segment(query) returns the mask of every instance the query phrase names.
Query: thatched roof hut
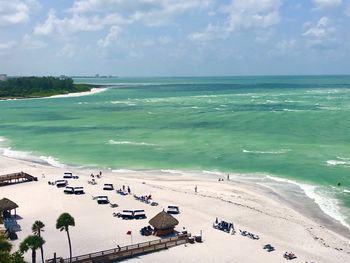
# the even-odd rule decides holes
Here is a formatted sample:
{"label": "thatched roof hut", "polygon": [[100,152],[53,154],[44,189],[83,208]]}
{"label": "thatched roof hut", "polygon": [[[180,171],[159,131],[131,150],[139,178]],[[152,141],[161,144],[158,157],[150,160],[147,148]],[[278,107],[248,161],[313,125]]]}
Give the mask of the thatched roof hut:
{"label": "thatched roof hut", "polygon": [[160,236],[169,234],[174,232],[174,230],[175,226],[179,224],[178,220],[171,215],[167,213],[164,211],[163,211],[159,213],[149,221],[149,224],[153,226],[154,227],[155,235]]}
{"label": "thatched roof hut", "polygon": [[18,205],[12,201],[6,198],[4,198],[0,200],[0,212],[13,210],[14,209],[18,208]]}

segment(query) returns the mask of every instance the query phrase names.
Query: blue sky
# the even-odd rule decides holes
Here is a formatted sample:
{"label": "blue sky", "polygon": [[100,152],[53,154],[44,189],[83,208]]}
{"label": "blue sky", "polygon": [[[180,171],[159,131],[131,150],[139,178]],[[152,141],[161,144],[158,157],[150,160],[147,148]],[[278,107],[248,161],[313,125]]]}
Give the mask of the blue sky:
{"label": "blue sky", "polygon": [[124,76],[185,76],[228,75],[321,74],[350,74],[350,0],[107,0],[70,0],[0,0],[0,73],[6,73],[10,75],[81,75],[102,74]]}

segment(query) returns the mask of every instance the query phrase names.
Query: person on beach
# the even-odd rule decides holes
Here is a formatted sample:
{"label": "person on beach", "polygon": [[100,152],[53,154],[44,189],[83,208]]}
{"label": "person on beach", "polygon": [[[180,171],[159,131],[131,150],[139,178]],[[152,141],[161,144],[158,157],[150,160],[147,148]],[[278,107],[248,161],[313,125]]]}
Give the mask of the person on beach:
{"label": "person on beach", "polygon": [[230,180],[230,177],[228,173],[227,176],[227,180]]}
{"label": "person on beach", "polygon": [[125,193],[125,185],[123,185],[122,188]]}
{"label": "person on beach", "polygon": [[129,186],[127,187],[128,193],[129,194],[131,194],[131,190]]}
{"label": "person on beach", "polygon": [[195,186],[195,193],[197,193],[197,186]]}

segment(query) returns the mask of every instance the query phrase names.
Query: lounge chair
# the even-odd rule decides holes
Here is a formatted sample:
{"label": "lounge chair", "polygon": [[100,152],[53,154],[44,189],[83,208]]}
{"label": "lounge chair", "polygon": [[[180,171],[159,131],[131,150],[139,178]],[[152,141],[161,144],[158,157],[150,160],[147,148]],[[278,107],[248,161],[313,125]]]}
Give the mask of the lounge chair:
{"label": "lounge chair", "polygon": [[70,172],[65,172],[63,176],[64,179],[73,179],[73,174]]}
{"label": "lounge chair", "polygon": [[66,188],[65,186],[64,193],[67,194],[74,194],[75,192],[74,193],[74,188],[72,187],[67,186]]}
{"label": "lounge chair", "polygon": [[124,210],[120,213],[120,217],[125,220],[135,219],[134,218],[134,212],[131,210]]}
{"label": "lounge chair", "polygon": [[77,195],[85,194],[84,189],[83,187],[74,187],[74,194]]}
{"label": "lounge chair", "polygon": [[109,202],[108,197],[106,196],[98,196],[96,199],[98,204],[108,204]]}
{"label": "lounge chair", "polygon": [[137,219],[145,219],[146,217],[145,211],[143,210],[134,210],[133,215],[134,213],[134,218]]}
{"label": "lounge chair", "polygon": [[179,207],[177,206],[169,205],[167,211],[168,214],[179,214],[180,212]]}
{"label": "lounge chair", "polygon": [[56,187],[59,188],[66,187],[68,184],[67,180],[57,180],[55,183]]}
{"label": "lounge chair", "polygon": [[114,190],[113,184],[104,184],[103,190],[108,190],[109,191]]}

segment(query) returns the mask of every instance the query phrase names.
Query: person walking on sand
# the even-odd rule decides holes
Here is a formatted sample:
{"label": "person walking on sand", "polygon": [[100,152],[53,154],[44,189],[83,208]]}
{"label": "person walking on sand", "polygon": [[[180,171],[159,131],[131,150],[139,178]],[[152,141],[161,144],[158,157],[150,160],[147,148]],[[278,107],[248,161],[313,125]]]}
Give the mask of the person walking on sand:
{"label": "person walking on sand", "polygon": [[197,193],[197,184],[194,189],[195,189],[195,193]]}
{"label": "person walking on sand", "polygon": [[131,190],[129,186],[127,187],[128,193],[129,194],[131,194]]}
{"label": "person walking on sand", "polygon": [[227,174],[227,175],[227,179],[229,182],[230,178],[229,174]]}

